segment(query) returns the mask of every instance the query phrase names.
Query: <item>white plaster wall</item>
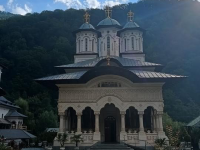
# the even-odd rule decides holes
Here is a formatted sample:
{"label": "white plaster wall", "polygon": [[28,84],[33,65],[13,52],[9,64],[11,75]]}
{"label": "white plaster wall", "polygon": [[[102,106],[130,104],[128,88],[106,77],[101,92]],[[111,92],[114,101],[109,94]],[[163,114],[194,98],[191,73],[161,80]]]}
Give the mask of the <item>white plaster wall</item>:
{"label": "white plaster wall", "polygon": [[75,63],[87,60],[97,58],[97,55],[90,55],[84,54],[86,55],[75,55],[74,58],[74,63]]}
{"label": "white plaster wall", "polygon": [[[97,45],[98,41],[97,37],[97,33],[90,31],[80,31],[82,32],[78,32],[76,35],[76,52],[77,54],[84,53],[97,53]],[[86,49],[85,39],[87,39],[88,43],[87,48],[87,52]],[[94,44],[92,48],[92,43]],[[80,45],[79,47],[79,43],[80,41]]]}
{"label": "white plaster wall", "polygon": [[9,109],[8,108],[0,107],[0,118],[2,118],[2,113],[3,115],[3,119],[4,117],[9,111]]}
{"label": "white plaster wall", "polygon": [[98,30],[101,32],[102,37],[99,38],[99,47],[98,45],[99,52],[99,56],[106,56],[108,55],[107,44],[107,37],[110,37],[110,56],[119,56],[119,37],[117,35],[117,31],[120,30],[114,27],[110,27],[112,28],[102,28]]}
{"label": "white plaster wall", "polygon": [[[120,52],[125,52],[132,51],[139,52],[143,52],[143,39],[142,35],[143,36],[141,31],[137,31],[127,30],[123,32],[120,35]],[[132,36],[134,39],[134,49],[132,46]],[[125,39],[126,41],[126,50],[125,47]]]}

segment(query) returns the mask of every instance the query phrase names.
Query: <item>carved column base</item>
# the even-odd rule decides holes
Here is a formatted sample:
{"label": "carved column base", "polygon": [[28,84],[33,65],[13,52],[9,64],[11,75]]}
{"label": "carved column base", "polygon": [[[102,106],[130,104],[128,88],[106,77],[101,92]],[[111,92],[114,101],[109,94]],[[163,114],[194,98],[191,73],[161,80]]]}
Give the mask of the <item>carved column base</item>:
{"label": "carved column base", "polygon": [[147,139],[146,134],[144,131],[139,131],[139,140],[146,140]]}
{"label": "carved column base", "polygon": [[127,133],[125,131],[121,131],[120,134],[120,141],[127,141]]}
{"label": "carved column base", "polygon": [[93,139],[93,141],[100,141],[101,139],[101,133],[99,132],[94,132]]}
{"label": "carved column base", "polygon": [[82,136],[82,132],[76,132],[75,135],[80,135],[81,134]]}
{"label": "carved column base", "polygon": [[158,131],[158,138],[161,139],[166,138],[164,139],[168,140],[168,138],[165,133],[164,131]]}

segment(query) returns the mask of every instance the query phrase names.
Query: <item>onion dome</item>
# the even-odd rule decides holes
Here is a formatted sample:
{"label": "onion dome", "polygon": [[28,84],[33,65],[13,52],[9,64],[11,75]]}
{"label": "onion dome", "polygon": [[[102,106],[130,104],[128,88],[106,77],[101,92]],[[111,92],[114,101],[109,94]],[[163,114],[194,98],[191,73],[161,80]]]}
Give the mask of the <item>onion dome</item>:
{"label": "onion dome", "polygon": [[128,12],[128,15],[127,13],[129,21],[126,23],[122,30],[118,31],[117,35],[119,36],[121,32],[125,31],[126,30],[138,30],[142,32],[145,32],[145,30],[140,27],[137,23],[133,21],[133,16],[134,14],[132,11]]}
{"label": "onion dome", "polygon": [[94,28],[94,26],[89,23],[90,17],[89,13],[87,11],[84,16],[84,21],[86,22],[82,24],[79,29],[73,32],[73,34],[75,34],[82,31],[92,31],[97,33],[99,37],[101,34],[101,33]]}
{"label": "onion dome", "polygon": [[79,29],[82,30],[86,30],[91,29],[95,30],[95,28],[93,27],[94,26],[89,23],[85,23],[81,25]]}
{"label": "onion dome", "polygon": [[121,26],[119,22],[114,19],[111,18],[111,13],[112,11],[110,7],[106,6],[105,11],[107,16],[108,17],[98,23],[97,28],[101,28],[112,27],[113,26],[114,27],[121,28]]}

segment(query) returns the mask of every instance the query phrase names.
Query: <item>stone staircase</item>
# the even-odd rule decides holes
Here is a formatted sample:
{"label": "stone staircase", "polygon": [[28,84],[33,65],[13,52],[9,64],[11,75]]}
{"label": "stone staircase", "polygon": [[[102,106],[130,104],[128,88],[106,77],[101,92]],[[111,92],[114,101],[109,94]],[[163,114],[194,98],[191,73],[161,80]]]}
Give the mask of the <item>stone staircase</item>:
{"label": "stone staircase", "polygon": [[122,144],[124,143],[121,143],[117,144],[119,143],[113,144],[106,144],[102,143],[98,143],[94,145],[87,150],[134,150],[132,148],[128,147],[129,146]]}

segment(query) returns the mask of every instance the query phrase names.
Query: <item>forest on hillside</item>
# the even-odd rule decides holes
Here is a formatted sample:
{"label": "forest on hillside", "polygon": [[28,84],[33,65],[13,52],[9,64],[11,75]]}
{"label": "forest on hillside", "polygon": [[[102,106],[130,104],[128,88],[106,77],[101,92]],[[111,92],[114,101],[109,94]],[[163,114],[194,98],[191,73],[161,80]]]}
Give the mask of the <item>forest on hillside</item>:
{"label": "forest on hillside", "polygon": [[[53,66],[72,63],[75,50],[75,38],[71,33],[80,27],[83,21],[84,10],[67,9],[67,10],[44,11],[40,13],[27,14],[26,16],[15,16],[5,20],[0,20],[0,63],[8,68],[3,70],[1,86],[7,91],[6,98],[16,103],[22,108],[20,111],[28,116],[26,123],[31,131],[37,135],[48,127],[57,127],[57,92],[46,88],[35,82],[34,79],[59,73]],[[200,71],[199,67],[200,63],[200,2],[187,0],[160,0],[143,0],[136,3],[123,4],[113,7],[113,11],[112,18],[117,19],[123,26],[127,21],[127,11],[132,10],[135,14],[135,21],[143,28],[147,30],[144,39],[144,51],[146,54],[146,61],[163,64],[164,66],[162,72],[174,74],[186,75],[188,78],[179,83],[165,86],[163,91],[165,103],[165,111],[175,120],[182,122],[189,122],[200,114]],[[98,22],[105,18],[105,14],[103,10],[99,9],[90,9],[89,12],[91,16],[90,20],[92,25],[96,26]]]}

